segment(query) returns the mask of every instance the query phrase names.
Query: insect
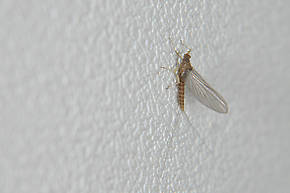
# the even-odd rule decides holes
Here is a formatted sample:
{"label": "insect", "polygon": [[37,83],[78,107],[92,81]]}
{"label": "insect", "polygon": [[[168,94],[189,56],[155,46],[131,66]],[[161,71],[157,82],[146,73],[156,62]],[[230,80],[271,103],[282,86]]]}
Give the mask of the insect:
{"label": "insect", "polygon": [[174,71],[177,79],[178,95],[178,102],[180,107],[183,112],[184,110],[184,98],[185,86],[188,86],[190,91],[199,102],[211,109],[217,112],[222,113],[228,113],[228,106],[224,98],[208,84],[196,70],[192,66],[190,61],[191,55],[190,57],[191,48],[182,56],[176,49],[175,51],[178,56],[181,60],[177,67],[175,71]]}

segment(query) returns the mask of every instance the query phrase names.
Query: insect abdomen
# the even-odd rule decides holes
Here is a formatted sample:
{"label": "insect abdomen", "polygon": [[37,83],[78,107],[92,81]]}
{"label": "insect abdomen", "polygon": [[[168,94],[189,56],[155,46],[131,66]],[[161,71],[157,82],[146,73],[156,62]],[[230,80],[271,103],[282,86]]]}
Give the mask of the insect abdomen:
{"label": "insect abdomen", "polygon": [[184,87],[185,83],[182,81],[180,81],[178,85],[178,102],[182,111],[184,111]]}

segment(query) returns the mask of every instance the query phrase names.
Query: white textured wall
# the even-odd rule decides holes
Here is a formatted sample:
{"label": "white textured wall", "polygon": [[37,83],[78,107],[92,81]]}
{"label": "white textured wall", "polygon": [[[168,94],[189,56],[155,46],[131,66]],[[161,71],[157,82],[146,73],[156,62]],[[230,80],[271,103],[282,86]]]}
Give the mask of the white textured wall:
{"label": "white textured wall", "polygon": [[[67,192],[75,193],[100,192],[181,192],[214,193],[288,193],[290,188],[290,53],[290,1],[264,0],[215,1],[199,0],[186,1],[128,0],[57,0],[53,1],[27,0],[0,0],[0,193]],[[193,49],[192,62],[197,69],[229,102],[230,112],[226,115],[218,114],[188,99],[186,109],[190,122],[179,113],[176,101],[176,88],[164,89],[174,82],[174,76],[166,71],[158,75],[159,67],[173,65],[176,58],[168,40],[170,35],[176,45],[181,38]]]}

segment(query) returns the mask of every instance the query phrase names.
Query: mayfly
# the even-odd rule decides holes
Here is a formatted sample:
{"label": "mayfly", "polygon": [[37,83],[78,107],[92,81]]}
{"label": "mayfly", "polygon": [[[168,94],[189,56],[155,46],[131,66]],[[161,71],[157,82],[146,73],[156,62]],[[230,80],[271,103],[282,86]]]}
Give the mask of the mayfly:
{"label": "mayfly", "polygon": [[191,49],[189,49],[188,52],[183,55],[183,57],[175,50],[176,54],[178,55],[181,60],[177,68],[177,73],[175,73],[177,78],[178,94],[178,102],[180,107],[183,112],[184,110],[184,96],[185,86],[189,86],[190,92],[194,95],[196,99],[204,105],[213,110],[220,113],[227,113],[228,111],[228,106],[224,98],[207,83],[201,76],[193,67],[191,64],[190,60],[191,56],[190,55]]}

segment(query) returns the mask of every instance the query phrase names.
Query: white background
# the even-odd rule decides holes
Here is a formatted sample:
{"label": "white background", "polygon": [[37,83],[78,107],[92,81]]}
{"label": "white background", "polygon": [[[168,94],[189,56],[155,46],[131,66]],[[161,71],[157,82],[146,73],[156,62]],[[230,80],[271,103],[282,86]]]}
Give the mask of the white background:
{"label": "white background", "polygon": [[[53,1],[25,0],[0,0],[0,193],[69,192],[76,193],[99,192],[177,192],[218,193],[288,193],[290,188],[290,54],[290,1],[268,0],[222,0],[218,1],[198,0],[187,1],[127,0],[58,0]],[[161,66],[171,67],[177,59],[168,37],[172,38],[174,46],[181,50],[180,38],[192,49],[192,63],[208,82],[221,93],[228,102],[230,111],[225,115],[211,111],[189,97],[185,98],[187,117],[180,113],[176,100],[176,88],[164,89],[169,85],[174,84],[175,78],[171,72],[159,70]]]}

